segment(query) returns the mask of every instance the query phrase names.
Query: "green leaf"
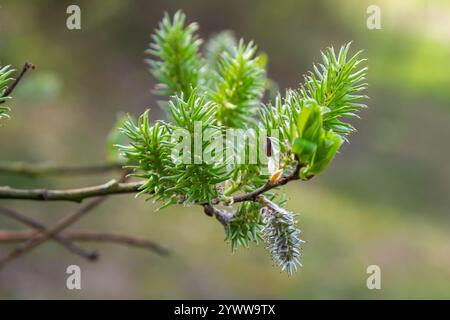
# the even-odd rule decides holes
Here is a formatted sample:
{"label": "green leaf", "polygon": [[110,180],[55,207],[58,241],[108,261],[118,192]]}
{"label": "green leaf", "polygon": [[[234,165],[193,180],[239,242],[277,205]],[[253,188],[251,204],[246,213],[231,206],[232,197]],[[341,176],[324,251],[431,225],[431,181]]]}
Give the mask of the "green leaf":
{"label": "green leaf", "polygon": [[306,164],[310,162],[316,152],[318,144],[321,144],[322,124],[322,117],[321,108],[314,101],[310,101],[309,104],[305,105],[302,107],[297,119],[297,130],[298,138],[295,138],[292,146],[292,150],[298,157],[303,164]]}
{"label": "green leaf", "polygon": [[315,101],[310,101],[309,104],[303,106],[297,119],[297,131],[299,137],[310,141],[317,144],[320,137],[322,126],[322,113],[320,108]]}
{"label": "green leaf", "polygon": [[324,170],[335,156],[343,142],[343,138],[339,135],[331,131],[325,132],[320,144],[317,149],[311,162],[305,169],[300,171],[300,178],[305,179],[311,176],[316,175]]}
{"label": "green leaf", "polygon": [[302,162],[308,162],[312,157],[315,153],[317,149],[317,145],[316,143],[306,139],[302,138],[296,138],[294,141],[292,148],[292,152],[293,152],[298,155]]}

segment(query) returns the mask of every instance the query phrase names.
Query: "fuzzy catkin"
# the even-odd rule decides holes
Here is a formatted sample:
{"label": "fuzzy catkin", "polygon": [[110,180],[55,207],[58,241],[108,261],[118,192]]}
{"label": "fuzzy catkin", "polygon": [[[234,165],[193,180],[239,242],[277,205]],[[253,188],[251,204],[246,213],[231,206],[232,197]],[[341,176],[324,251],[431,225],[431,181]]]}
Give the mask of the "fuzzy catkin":
{"label": "fuzzy catkin", "polygon": [[295,214],[275,205],[273,206],[266,206],[262,208],[260,212],[263,218],[264,227],[262,229],[263,238],[267,244],[267,248],[270,252],[274,263],[282,268],[282,271],[286,270],[290,274],[294,273],[301,264],[300,261],[301,251],[301,245],[304,241],[299,238],[300,230],[296,228]]}

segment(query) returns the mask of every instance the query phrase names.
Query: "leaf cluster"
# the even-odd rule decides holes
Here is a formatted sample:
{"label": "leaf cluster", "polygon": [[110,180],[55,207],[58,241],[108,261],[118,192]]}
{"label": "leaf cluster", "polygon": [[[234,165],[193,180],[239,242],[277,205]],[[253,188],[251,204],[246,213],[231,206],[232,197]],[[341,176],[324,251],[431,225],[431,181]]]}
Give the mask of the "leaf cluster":
{"label": "leaf cluster", "polygon": [[257,105],[259,105],[264,94],[267,81],[265,68],[266,64],[265,55],[257,54],[257,49],[253,42],[247,44],[241,39],[238,43],[232,33],[227,30],[216,35],[207,42],[204,56],[200,51],[201,41],[196,34],[199,25],[192,23],[185,26],[185,15],[179,11],[172,18],[166,14],[152,37],[150,48],[146,51],[152,56],[147,61],[154,76],[159,82],[154,89],[156,93],[163,96],[181,95],[188,99],[193,89],[198,89],[217,104],[216,123],[229,127],[245,128],[256,124],[255,118]]}

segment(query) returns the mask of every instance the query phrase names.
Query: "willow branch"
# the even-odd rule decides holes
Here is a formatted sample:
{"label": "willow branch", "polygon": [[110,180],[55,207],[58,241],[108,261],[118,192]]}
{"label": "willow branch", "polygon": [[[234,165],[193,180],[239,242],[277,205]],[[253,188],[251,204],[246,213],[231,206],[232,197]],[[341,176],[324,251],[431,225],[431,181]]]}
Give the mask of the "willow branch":
{"label": "willow branch", "polygon": [[[286,184],[291,181],[299,179],[299,172],[302,167],[303,166],[299,163],[291,173],[286,176],[281,177],[273,182],[271,178],[266,184],[259,188],[251,192],[242,195],[232,196],[230,204],[235,203],[247,201],[262,201],[262,199],[266,199],[262,194],[270,190],[281,186]],[[216,208],[212,205],[208,204],[203,204],[203,209],[205,214],[209,216],[215,217],[226,229],[234,216],[235,212],[230,212]]]}
{"label": "willow branch", "polygon": [[112,180],[104,184],[81,188],[61,190],[37,189],[19,189],[8,187],[0,187],[0,199],[17,199],[26,200],[49,201],[69,201],[80,202],[87,198],[103,196],[115,194],[134,193],[138,192],[143,182],[142,181],[136,182],[121,183],[116,180]]}
{"label": "willow branch", "polygon": [[[18,199],[25,200],[48,201],[69,201],[80,202],[87,198],[118,194],[137,193],[144,182],[143,181],[131,182],[119,182],[116,180],[112,180],[107,183],[95,186],[80,188],[61,190],[39,189],[25,189],[13,188],[6,186],[0,188],[0,199]],[[233,203],[248,201],[255,201],[257,196],[270,190],[286,184],[291,181],[299,179],[298,175],[301,165],[297,165],[294,171],[286,176],[281,177],[276,181],[269,180],[265,185],[251,192],[241,195],[236,195],[231,198]]]}
{"label": "willow branch", "polygon": [[14,162],[12,163],[0,163],[0,173],[7,174],[25,175],[30,177],[34,177],[44,175],[72,176],[77,175],[95,174],[113,171],[120,171],[124,170],[121,163],[104,163],[80,165],[70,165],[40,164],[29,164],[21,162]]}
{"label": "willow branch", "polygon": [[[40,223],[36,220],[11,209],[3,207],[0,207],[0,214],[8,217],[12,219],[20,222],[34,229],[38,230],[38,232],[32,232],[33,236],[36,236],[40,234],[40,232],[46,232],[46,227]],[[72,242],[68,239],[61,238],[59,235],[54,235],[50,237],[60,244],[73,253],[79,255],[87,260],[94,261],[98,259],[98,253],[95,251],[88,251],[77,245]]]}
{"label": "willow branch", "polygon": [[[76,231],[65,231],[59,234],[59,238],[69,241],[82,242],[114,243],[145,249],[156,253],[162,256],[170,255],[170,251],[166,248],[150,240],[144,238],[120,234],[104,232],[98,232],[78,230]],[[15,243],[29,240],[35,236],[35,232],[30,230],[23,231],[0,231],[0,243]]]}
{"label": "willow branch", "polygon": [[[35,67],[33,64],[29,63],[27,63],[26,62],[17,78],[15,78],[13,82],[11,84],[5,91],[2,96],[2,97],[6,97],[10,95],[11,94],[22,79],[26,72],[35,68]],[[2,101],[0,101],[0,104],[5,102],[4,100]]]}
{"label": "willow branch", "polygon": [[302,167],[301,163],[296,165],[295,169],[291,173],[286,176],[284,176],[275,181],[269,180],[266,184],[259,188],[258,188],[251,192],[245,194],[232,197],[232,202],[235,203],[247,201],[256,201],[258,196],[270,190],[284,185],[291,181],[299,179],[299,172]]}

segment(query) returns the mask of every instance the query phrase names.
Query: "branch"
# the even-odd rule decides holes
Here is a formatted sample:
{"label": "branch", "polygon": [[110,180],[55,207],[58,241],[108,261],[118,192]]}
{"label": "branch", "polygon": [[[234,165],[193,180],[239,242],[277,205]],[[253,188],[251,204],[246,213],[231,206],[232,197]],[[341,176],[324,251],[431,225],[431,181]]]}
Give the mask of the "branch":
{"label": "branch", "polygon": [[[116,243],[149,250],[154,252],[162,256],[170,255],[170,251],[166,248],[152,241],[143,238],[113,233],[102,232],[80,231],[66,231],[59,234],[59,238],[69,241],[84,242],[95,242]],[[0,243],[12,243],[30,240],[30,239],[34,237],[36,233],[30,230],[24,231],[0,231]]]}
{"label": "branch", "polygon": [[[6,97],[10,95],[14,90],[17,85],[18,85],[22,78],[28,70],[32,70],[36,67],[33,64],[29,63],[25,63],[19,75],[11,84],[5,91],[2,96],[2,97]],[[4,101],[0,101],[0,104],[4,103],[6,101],[2,100]]]}
{"label": "branch", "polygon": [[19,199],[26,200],[49,201],[69,201],[80,202],[87,198],[110,195],[114,194],[135,193],[139,191],[139,187],[144,183],[142,181],[136,182],[121,183],[116,180],[112,180],[104,184],[82,188],[59,190],[37,189],[19,189],[7,187],[0,187],[0,199]]}
{"label": "branch", "polygon": [[[26,200],[49,201],[69,201],[80,202],[87,198],[117,194],[134,193],[138,192],[144,181],[122,183],[115,180],[112,180],[104,184],[82,188],[60,190],[38,189],[20,189],[8,187],[0,187],[0,199],[19,199]],[[248,201],[255,201],[257,196],[272,189],[286,184],[290,181],[299,179],[298,174],[302,166],[298,164],[293,172],[286,176],[280,178],[276,181],[269,180],[265,185],[249,193],[232,197],[232,203]]]}
{"label": "branch", "polygon": [[4,258],[0,259],[0,269],[13,260],[29,252],[33,249],[46,241],[50,238],[56,235],[74,223],[83,216],[103,202],[108,197],[102,196],[104,197],[98,197],[94,199],[82,206],[77,210],[73,213],[63,218],[53,227],[33,237],[27,241],[23,243],[17,247],[7,255]]}
{"label": "branch", "polygon": [[[142,181],[125,183],[126,175],[120,181],[112,180],[102,185],[76,189],[62,190],[33,189],[29,190],[23,189],[15,189],[7,187],[0,188],[0,198],[7,199],[46,200],[60,200],[81,202],[84,198],[96,197],[78,210],[59,221],[53,228],[45,230],[40,234],[36,235],[17,247],[0,261],[0,269],[13,260],[30,251],[50,238],[54,237],[74,223],[88,212],[104,201],[107,195],[125,193],[138,192],[143,183]],[[258,201],[258,196],[272,189],[286,184],[290,181],[299,179],[299,172],[302,166],[299,162],[294,170],[286,176],[275,179],[271,178],[265,185],[247,194],[235,196],[231,198],[232,202],[254,201]],[[216,218],[226,229],[235,213],[220,210],[208,204],[202,204],[204,208],[205,213]]]}
{"label": "branch", "polygon": [[[262,199],[266,199],[268,201],[262,194],[272,189],[286,184],[290,181],[297,180],[299,179],[299,172],[302,166],[299,162],[293,171],[293,172],[286,176],[282,177],[275,181],[269,180],[266,184],[259,188],[249,193],[232,197],[229,204],[248,201],[262,201]],[[235,213],[236,212],[230,212],[223,210],[218,209],[211,205],[207,204],[202,204],[205,214],[212,217],[214,216],[226,229],[233,218]]]}
{"label": "branch", "polygon": [[[43,232],[47,232],[46,227],[40,223],[36,220],[26,216],[14,210],[4,207],[0,207],[0,214],[1,214],[26,225],[39,231],[41,232],[29,232],[36,236]],[[87,251],[81,247],[71,242],[70,240],[62,238],[58,235],[53,235],[52,238],[70,251],[83,257],[90,261],[94,261],[98,259],[98,253],[95,251]]]}
{"label": "branch", "polygon": [[232,202],[234,203],[248,201],[256,201],[258,196],[272,189],[286,184],[291,181],[299,179],[299,173],[302,166],[299,162],[293,172],[286,176],[280,178],[276,181],[269,180],[266,184],[259,188],[249,193],[232,197]]}
{"label": "branch", "polygon": [[223,226],[226,230],[228,228],[229,224],[234,216],[235,212],[230,212],[223,210],[218,209],[208,204],[203,204],[204,212],[209,216],[214,216]]}
{"label": "branch", "polygon": [[41,175],[51,175],[68,176],[101,173],[112,171],[120,171],[125,169],[122,168],[123,164],[117,163],[104,163],[80,165],[65,165],[43,164],[28,164],[21,162],[17,162],[13,163],[0,163],[0,173],[7,174],[18,174],[33,177]]}

